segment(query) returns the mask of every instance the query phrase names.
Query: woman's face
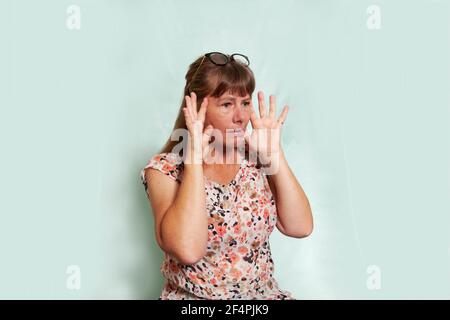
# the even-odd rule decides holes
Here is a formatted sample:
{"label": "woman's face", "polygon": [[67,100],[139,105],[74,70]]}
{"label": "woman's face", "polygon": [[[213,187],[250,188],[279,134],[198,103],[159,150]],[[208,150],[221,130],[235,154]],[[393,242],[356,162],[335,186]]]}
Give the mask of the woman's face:
{"label": "woman's face", "polygon": [[243,97],[232,94],[228,92],[217,98],[209,96],[207,97],[208,101],[204,127],[212,125],[214,129],[219,130],[223,139],[220,143],[226,143],[227,146],[237,146],[237,140],[243,141],[243,136],[250,118],[251,111],[253,107],[251,97],[249,94]]}

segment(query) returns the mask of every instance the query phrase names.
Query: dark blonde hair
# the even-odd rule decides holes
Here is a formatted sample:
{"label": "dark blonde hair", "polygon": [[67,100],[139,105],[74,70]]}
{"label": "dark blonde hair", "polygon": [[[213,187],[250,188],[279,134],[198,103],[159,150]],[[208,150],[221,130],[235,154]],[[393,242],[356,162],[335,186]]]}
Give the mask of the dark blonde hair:
{"label": "dark blonde hair", "polygon": [[[197,99],[197,108],[199,109],[203,98],[210,96],[217,98],[227,92],[241,96],[252,95],[255,88],[255,80],[254,75],[250,68],[241,63],[234,60],[229,61],[226,65],[220,66],[213,63],[203,55],[198,58],[190,65],[185,77],[186,82],[182,99],[177,118],[173,127],[172,131],[182,128],[187,129],[184,116],[183,109],[186,105],[185,96],[189,96],[191,92],[195,92]],[[160,153],[171,152],[180,141],[173,141],[170,137],[160,151]]]}

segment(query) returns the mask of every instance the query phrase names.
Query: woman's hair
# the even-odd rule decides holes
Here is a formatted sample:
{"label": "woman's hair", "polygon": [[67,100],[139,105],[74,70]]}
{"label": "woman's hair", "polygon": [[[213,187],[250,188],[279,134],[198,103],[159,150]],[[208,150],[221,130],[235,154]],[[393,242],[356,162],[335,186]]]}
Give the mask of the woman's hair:
{"label": "woman's hair", "polygon": [[[185,95],[189,96],[191,92],[195,92],[197,99],[197,109],[199,109],[204,97],[211,96],[217,98],[227,92],[244,96],[248,94],[251,96],[255,88],[255,80],[254,75],[250,68],[241,63],[234,60],[229,61],[226,65],[221,66],[213,64],[207,57],[201,56],[190,65],[185,77],[186,82],[182,101],[177,118],[173,127],[172,132],[179,128],[187,129],[184,116],[183,109],[186,105]],[[174,146],[178,144],[178,141],[173,141],[169,138],[159,153],[172,152]]]}

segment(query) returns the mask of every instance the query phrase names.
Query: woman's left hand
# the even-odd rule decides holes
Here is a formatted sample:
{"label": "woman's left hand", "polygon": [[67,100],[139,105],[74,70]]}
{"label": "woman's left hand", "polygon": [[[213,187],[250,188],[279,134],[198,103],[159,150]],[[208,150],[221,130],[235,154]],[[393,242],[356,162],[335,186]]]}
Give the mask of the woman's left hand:
{"label": "woman's left hand", "polygon": [[269,97],[270,106],[269,107],[269,112],[267,115],[263,92],[259,90],[258,94],[259,114],[261,117],[257,118],[254,108],[252,107],[250,119],[253,129],[251,135],[247,134],[244,136],[249,146],[251,152],[256,152],[263,165],[268,165],[278,163],[281,149],[281,129],[288,112],[288,106],[285,105],[278,119],[275,119],[276,101],[274,94]]}

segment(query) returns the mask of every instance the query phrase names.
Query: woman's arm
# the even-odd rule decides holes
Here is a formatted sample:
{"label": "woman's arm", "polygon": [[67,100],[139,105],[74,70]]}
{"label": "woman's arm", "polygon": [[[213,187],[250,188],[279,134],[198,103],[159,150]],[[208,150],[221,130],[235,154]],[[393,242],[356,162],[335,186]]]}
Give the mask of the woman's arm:
{"label": "woman's arm", "polygon": [[152,177],[148,179],[147,184],[150,191],[149,196],[151,200],[155,215],[155,225],[158,242],[163,250],[175,256],[183,264],[193,264],[200,260],[206,253],[208,238],[208,216],[206,212],[206,197],[204,187],[203,160],[203,149],[210,139],[213,128],[209,126],[204,130],[204,122],[208,100],[204,98],[199,111],[197,111],[196,93],[192,92],[190,96],[185,96],[187,107],[183,109],[189,134],[187,139],[186,154],[184,165],[183,179],[178,189],[175,181],[169,179],[165,176],[161,176],[159,172],[149,173]]}
{"label": "woman's arm", "polygon": [[311,208],[308,199],[298,181],[289,167],[283,151],[281,149],[280,156],[279,167],[275,174],[267,176],[276,204],[278,216],[277,227],[282,233],[288,236],[298,238],[306,237],[312,233],[313,227],[313,220]]}
{"label": "woman's arm", "polygon": [[183,178],[180,184],[169,178],[164,174],[153,169],[146,169],[146,178],[149,192],[148,193],[155,219],[155,226],[156,238],[159,245],[164,251],[172,255],[183,264],[194,264],[205,255],[208,237],[207,218],[205,204],[205,199],[203,171],[202,165],[193,164],[185,165],[184,168]]}

